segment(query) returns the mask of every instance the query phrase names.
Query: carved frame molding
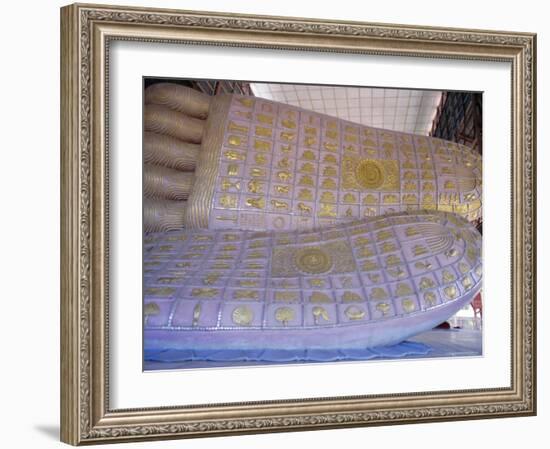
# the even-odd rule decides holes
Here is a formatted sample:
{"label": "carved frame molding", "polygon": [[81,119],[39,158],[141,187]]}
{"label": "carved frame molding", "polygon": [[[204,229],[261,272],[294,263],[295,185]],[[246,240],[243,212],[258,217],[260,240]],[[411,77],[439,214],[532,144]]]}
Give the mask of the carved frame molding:
{"label": "carved frame molding", "polygon": [[[61,8],[61,224],[61,437],[64,442],[77,444],[299,430],[531,415],[536,414],[536,185],[535,130],[536,86],[536,34],[458,29],[291,18],[76,4]],[[511,388],[329,398],[309,398],[292,400],[131,410],[111,410],[109,406],[108,361],[108,139],[108,66],[109,44],[114,40],[172,43],[194,43],[229,46],[389,55],[402,55],[426,58],[450,58],[510,62],[512,67],[512,284],[512,369]]]}

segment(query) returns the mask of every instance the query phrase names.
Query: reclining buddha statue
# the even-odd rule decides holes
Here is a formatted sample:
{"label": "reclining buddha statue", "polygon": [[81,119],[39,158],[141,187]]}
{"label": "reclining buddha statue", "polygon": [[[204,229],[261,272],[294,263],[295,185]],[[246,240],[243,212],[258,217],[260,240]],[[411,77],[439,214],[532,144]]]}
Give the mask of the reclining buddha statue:
{"label": "reclining buddha statue", "polygon": [[338,224],[318,230],[296,231],[185,230],[150,233],[145,240],[145,274],[144,333],[146,350],[172,350],[281,349],[290,350],[317,349],[357,349],[393,345],[443,322],[470,302],[481,289],[481,236],[473,225],[457,214],[435,211],[400,213]]}
{"label": "reclining buddha statue", "polygon": [[481,156],[467,147],[440,139],[372,128],[303,109],[259,98],[232,94],[210,96],[176,84],[158,83],[145,90],[144,151],[145,230],[153,231],[186,228],[219,229],[270,230],[310,229],[399,211],[434,210],[453,212],[473,221],[481,217]]}
{"label": "reclining buddha statue", "polygon": [[473,223],[481,217],[481,156],[464,146],[434,138],[373,128],[264,99],[233,94],[209,96],[179,85],[159,82],[145,90],[144,131],[144,345],[146,351],[248,350],[283,350],[337,349],[349,351],[397,344],[448,319],[475,297],[482,287],[481,236]]}

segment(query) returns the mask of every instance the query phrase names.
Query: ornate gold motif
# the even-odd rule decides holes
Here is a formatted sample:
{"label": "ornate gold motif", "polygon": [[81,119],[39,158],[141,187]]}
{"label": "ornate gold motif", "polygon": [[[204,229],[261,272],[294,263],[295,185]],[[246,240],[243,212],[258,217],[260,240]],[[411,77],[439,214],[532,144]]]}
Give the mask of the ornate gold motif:
{"label": "ornate gold motif", "polygon": [[384,302],[380,303],[379,302],[376,306],[376,310],[382,313],[383,316],[386,316],[389,312],[391,308],[389,304]]}
{"label": "ornate gold motif", "polygon": [[291,132],[281,132],[280,135],[281,140],[288,142],[292,142],[295,138],[295,133]]}
{"label": "ornate gold motif", "polygon": [[404,299],[403,299],[401,304],[403,309],[406,313],[410,313],[416,310],[416,306],[415,302],[411,299],[410,298],[406,298]]}
{"label": "ornate gold motif", "polygon": [[201,312],[201,304],[200,302],[196,304],[193,310],[193,316],[192,325],[193,327],[197,326],[200,318]]}
{"label": "ornate gold motif", "polygon": [[432,268],[432,264],[428,262],[419,261],[415,263],[415,267],[418,269],[424,270],[428,270]]}
{"label": "ornate gold motif", "polygon": [[437,301],[436,298],[435,294],[432,292],[426,292],[423,297],[424,299],[425,304],[429,307],[431,307],[435,306]]}
{"label": "ornate gold motif", "polygon": [[298,250],[294,257],[295,264],[298,270],[304,273],[311,274],[319,274],[328,272],[332,267],[333,262],[332,261],[330,255],[319,247],[306,247]]}
{"label": "ornate gold motif", "polygon": [[356,181],[365,189],[377,189],[383,185],[384,181],[384,170],[383,166],[379,162],[372,160],[362,160],[357,166],[355,172]]}
{"label": "ornate gold motif", "polygon": [[365,248],[361,248],[358,254],[360,258],[365,257],[371,257],[375,255],[374,251],[371,248],[367,247],[363,247]]}
{"label": "ornate gold motif", "polygon": [[271,142],[255,139],[254,142],[254,149],[257,151],[266,152],[270,152],[271,150]]}
{"label": "ornate gold motif", "polygon": [[382,198],[383,203],[388,204],[397,204],[399,201],[399,199],[397,195],[395,194],[384,194]]}
{"label": "ornate gold motif", "polygon": [[452,248],[448,250],[443,253],[449,258],[456,257],[458,254],[458,252],[456,248]]}
{"label": "ornate gold motif", "polygon": [[383,231],[379,231],[376,235],[376,241],[378,242],[386,240],[393,237],[392,231],[390,230],[381,230]]}
{"label": "ornate gold motif", "polygon": [[330,319],[329,315],[326,309],[320,306],[317,306],[313,307],[312,312],[314,319],[314,325],[318,325],[321,320],[329,321]]}
{"label": "ornate gold motif", "polygon": [[[325,163],[338,164],[338,162],[335,156],[330,154],[328,154],[324,156],[323,162]],[[336,174],[332,175],[325,175],[328,176],[336,176]]]}
{"label": "ornate gold motif", "polygon": [[208,273],[203,279],[203,284],[206,285],[211,285],[215,283],[220,278],[221,274],[219,273]]}
{"label": "ornate gold motif", "polygon": [[232,121],[230,121],[228,127],[229,131],[234,132],[240,132],[244,134],[248,134],[249,129],[248,126],[243,125],[239,125],[236,123]]}
{"label": "ornate gold motif", "polygon": [[378,198],[371,194],[367,194],[363,200],[363,204],[377,204],[378,202]]}
{"label": "ornate gold motif", "polygon": [[356,196],[351,193],[346,193],[343,197],[343,202],[346,203],[354,203],[357,201]]}
{"label": "ornate gold motif", "polygon": [[267,175],[267,172],[265,168],[257,167],[252,167],[250,170],[250,176],[255,177],[264,177],[264,179]]}
{"label": "ornate gold motif", "polygon": [[397,285],[396,292],[396,296],[404,296],[411,295],[414,293],[412,289],[409,285],[404,283],[401,283]]}
{"label": "ornate gold motif", "polygon": [[250,180],[247,185],[248,189],[250,193],[258,194],[263,193],[263,183],[257,180]]}
{"label": "ornate gold motif", "polygon": [[211,266],[212,269],[227,269],[231,268],[231,265],[227,263],[216,263]]}
{"label": "ornate gold motif", "polygon": [[224,155],[226,159],[235,161],[237,160],[244,161],[246,158],[245,154],[235,151],[230,150],[225,152]]}
{"label": "ornate gold motif", "polygon": [[425,182],[422,186],[422,191],[425,192],[430,192],[435,190],[435,187],[433,183]]}
{"label": "ornate gold motif", "polygon": [[323,279],[312,279],[308,280],[310,287],[315,288],[324,288],[325,286],[325,280]]}
{"label": "ornate gold motif", "polygon": [[397,250],[396,244],[392,241],[387,241],[382,244],[380,248],[381,249],[381,253],[385,253],[395,251]]}
{"label": "ornate gold motif", "polygon": [[289,291],[276,291],[274,297],[275,301],[286,302],[290,302],[299,301],[299,296],[298,292]]}
{"label": "ornate gold motif", "polygon": [[[404,185],[403,189],[406,191],[415,191],[416,189],[416,185],[415,183],[411,181],[408,181],[404,183]],[[416,198],[415,199],[416,201]]]}
{"label": "ornate gold motif", "polygon": [[232,182],[228,179],[224,178],[221,184],[222,190],[225,191],[226,191],[233,188],[237,190],[240,190],[240,181]]}
{"label": "ornate gold motif", "polygon": [[231,146],[241,146],[242,144],[242,138],[239,136],[232,135],[228,137],[228,144]]}
{"label": "ornate gold motif", "polygon": [[296,122],[292,120],[288,119],[284,119],[281,123],[282,123],[283,127],[291,129],[295,129],[296,127]]}
{"label": "ornate gold motif", "polygon": [[315,167],[312,163],[308,162],[302,164],[299,170],[299,172],[303,173],[314,174],[315,172]]}
{"label": "ornate gold motif", "polygon": [[442,276],[443,281],[444,283],[448,283],[452,282],[456,280],[456,276],[452,273],[446,270],[444,270]]}
{"label": "ornate gold motif", "polygon": [[234,111],[235,114],[239,116],[248,120],[251,120],[252,118],[252,114],[251,112],[239,111]]}
{"label": "ornate gold motif", "polygon": [[333,218],[337,216],[337,214],[335,210],[335,206],[333,204],[321,203],[320,205],[321,207],[318,213],[319,217]]}
{"label": "ornate gold motif", "polygon": [[336,202],[336,199],[334,193],[330,192],[322,192],[320,199],[321,202],[334,203]]}
{"label": "ornate gold motif", "polygon": [[182,277],[159,277],[157,280],[158,283],[163,284],[172,284],[177,283],[182,280]]}
{"label": "ornate gold motif", "polygon": [[368,275],[369,280],[374,283],[380,283],[381,281],[381,275],[376,273],[373,273]]}
{"label": "ornate gold motif", "polygon": [[414,256],[420,256],[428,253],[428,249],[424,246],[422,245],[415,245],[413,248],[413,252]]}
{"label": "ornate gold motif", "polygon": [[345,310],[344,312],[346,316],[349,320],[362,320],[366,315],[366,313],[364,309],[355,305],[351,306],[348,306]]}
{"label": "ornate gold motif", "polygon": [[251,280],[239,280],[238,283],[239,286],[245,288],[255,288],[259,287],[259,281]]}
{"label": "ornate gold motif", "polygon": [[358,294],[350,291],[346,291],[342,296],[342,302],[348,303],[349,302],[362,302],[363,298]]}
{"label": "ornate gold motif", "polygon": [[264,137],[271,137],[272,135],[272,128],[265,127],[261,126],[255,126],[255,133],[257,136]]}
{"label": "ornate gold motif", "polygon": [[468,276],[467,276],[463,278],[461,282],[463,286],[466,290],[470,290],[473,286],[473,282],[471,278]]}
{"label": "ornate gold motif", "polygon": [[209,235],[204,235],[198,234],[200,235],[195,235],[193,238],[194,241],[213,241],[214,239],[214,237]]}
{"label": "ornate gold motif", "polygon": [[403,203],[406,204],[416,204],[418,203],[418,199],[417,195],[413,194],[406,194],[404,195],[403,196]]}
{"label": "ornate gold motif", "polygon": [[458,293],[456,286],[452,285],[451,286],[445,287],[444,290],[445,295],[450,299],[453,299],[457,297]]}
{"label": "ornate gold motif", "polygon": [[419,284],[420,289],[423,290],[435,287],[435,283],[434,282],[432,279],[426,277],[422,277]]}
{"label": "ornate gold motif", "polygon": [[299,193],[298,194],[298,198],[299,200],[308,201],[313,201],[313,194],[311,190],[307,189],[300,189]]}
{"label": "ornate gold motif", "polygon": [[386,191],[389,190],[399,190],[400,181],[399,176],[399,166],[398,161],[394,160],[368,159],[362,159],[348,155],[343,158],[342,167],[343,171],[342,175],[343,185],[343,189],[373,189]]}
{"label": "ornate gold motif", "polygon": [[267,163],[267,158],[265,154],[261,153],[256,153],[254,156],[254,160],[256,164],[261,165],[266,165]]}
{"label": "ornate gold motif", "polygon": [[153,302],[150,302],[144,305],[143,313],[145,317],[158,315],[160,312],[160,308],[157,303]]}
{"label": "ornate gold motif", "polygon": [[373,287],[370,294],[370,299],[375,300],[380,300],[387,299],[388,295],[385,289],[380,287]]}
{"label": "ornate gold motif", "polygon": [[274,125],[273,124],[274,117],[269,115],[263,114],[257,114],[257,120],[262,123],[270,125]]}
{"label": "ornate gold motif", "polygon": [[215,288],[193,288],[191,292],[191,296],[200,297],[211,298],[216,296],[219,294],[220,290]]}
{"label": "ornate gold motif", "polygon": [[282,169],[287,169],[290,167],[290,163],[287,157],[280,159],[277,164],[277,168]]}
{"label": "ornate gold motif", "polygon": [[249,206],[259,209],[264,209],[265,205],[265,201],[264,197],[260,197],[256,198],[248,198],[245,203]]}
{"label": "ornate gold motif", "polygon": [[276,185],[275,188],[276,192],[284,194],[287,194],[289,191],[290,186]]}
{"label": "ornate gold motif", "polygon": [[282,182],[287,182],[289,181],[291,177],[291,173],[287,171],[280,171],[276,173],[277,178]]}
{"label": "ornate gold motif", "polygon": [[315,291],[317,292],[314,292],[310,295],[309,300],[312,303],[327,303],[332,302],[332,300],[327,294],[320,292]]}
{"label": "ornate gold motif", "polygon": [[[371,239],[367,237],[363,236],[360,236],[355,239],[353,243],[355,245],[354,246],[358,247],[372,243]],[[364,229],[360,228],[359,227],[359,231],[362,233],[365,232]]]}
{"label": "ornate gold motif", "polygon": [[364,271],[370,271],[375,270],[379,268],[378,264],[373,260],[366,260],[362,263],[361,270]]}
{"label": "ornate gold motif", "polygon": [[237,101],[243,106],[247,108],[252,108],[254,104],[254,100],[252,98],[246,97],[237,97]]}
{"label": "ornate gold motif", "polygon": [[275,310],[275,319],[279,322],[283,324],[283,327],[287,325],[289,321],[293,321],[295,317],[295,310],[289,307],[280,307]]}
{"label": "ornate gold motif", "polygon": [[477,276],[480,276],[481,278],[482,274],[482,265],[478,265],[475,269],[475,274],[476,272]]}
{"label": "ornate gold motif", "polygon": [[331,178],[324,178],[322,182],[321,187],[324,189],[336,189],[337,187],[336,182]]}
{"label": "ornate gold motif", "polygon": [[388,269],[387,271],[389,275],[395,278],[401,278],[406,276],[406,272],[400,267],[398,267],[394,269]]}
{"label": "ornate gold motif", "polygon": [[174,293],[176,289],[171,287],[152,287],[145,290],[145,295],[150,295],[162,297],[166,297],[170,296]]}
{"label": "ornate gold motif", "polygon": [[247,326],[251,324],[253,320],[254,315],[252,310],[247,306],[239,306],[233,310],[231,317],[233,322],[238,325]]}
{"label": "ornate gold motif", "polygon": [[270,202],[274,208],[279,209],[283,209],[288,210],[289,206],[287,202],[273,199]]}
{"label": "ornate gold motif", "polygon": [[298,206],[298,210],[307,214],[311,214],[312,212],[312,208],[309,206],[303,203],[298,203],[297,208]]}
{"label": "ornate gold motif", "polygon": [[259,300],[259,291],[255,290],[235,290],[233,293],[233,299],[239,300],[246,299],[255,300]]}
{"label": "ornate gold motif", "polygon": [[238,174],[239,166],[236,164],[229,164],[227,167],[227,175],[230,176],[237,176]]}

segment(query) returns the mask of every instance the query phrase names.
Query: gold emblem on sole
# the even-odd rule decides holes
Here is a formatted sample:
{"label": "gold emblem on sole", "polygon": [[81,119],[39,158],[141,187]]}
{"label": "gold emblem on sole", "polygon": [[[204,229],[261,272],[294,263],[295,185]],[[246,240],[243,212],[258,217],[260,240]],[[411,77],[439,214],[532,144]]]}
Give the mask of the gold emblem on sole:
{"label": "gold emblem on sole", "polygon": [[384,178],[383,167],[378,163],[372,160],[364,160],[360,162],[355,171],[356,179],[357,183],[361,185],[363,188],[370,189],[376,189],[380,187],[384,182]]}
{"label": "gold emblem on sole", "polygon": [[239,325],[246,326],[250,325],[253,319],[253,312],[249,307],[245,306],[241,306],[234,309],[232,313],[232,320],[235,324]]}
{"label": "gold emblem on sole", "polygon": [[295,255],[295,265],[300,272],[308,274],[320,274],[328,272],[332,267],[333,263],[329,254],[321,249],[316,247],[306,247],[306,248],[299,249]]}

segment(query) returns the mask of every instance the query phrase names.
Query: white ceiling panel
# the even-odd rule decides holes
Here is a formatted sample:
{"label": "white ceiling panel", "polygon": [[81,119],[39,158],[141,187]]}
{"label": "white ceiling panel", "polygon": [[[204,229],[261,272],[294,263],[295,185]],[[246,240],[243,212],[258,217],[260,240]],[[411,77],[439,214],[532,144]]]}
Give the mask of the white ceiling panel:
{"label": "white ceiling panel", "polygon": [[436,91],[372,88],[336,87],[305,85],[259,83],[252,83],[251,88],[256,96],[296,106],[359,123],[364,125],[417,134],[428,135],[441,97],[441,91]]}

